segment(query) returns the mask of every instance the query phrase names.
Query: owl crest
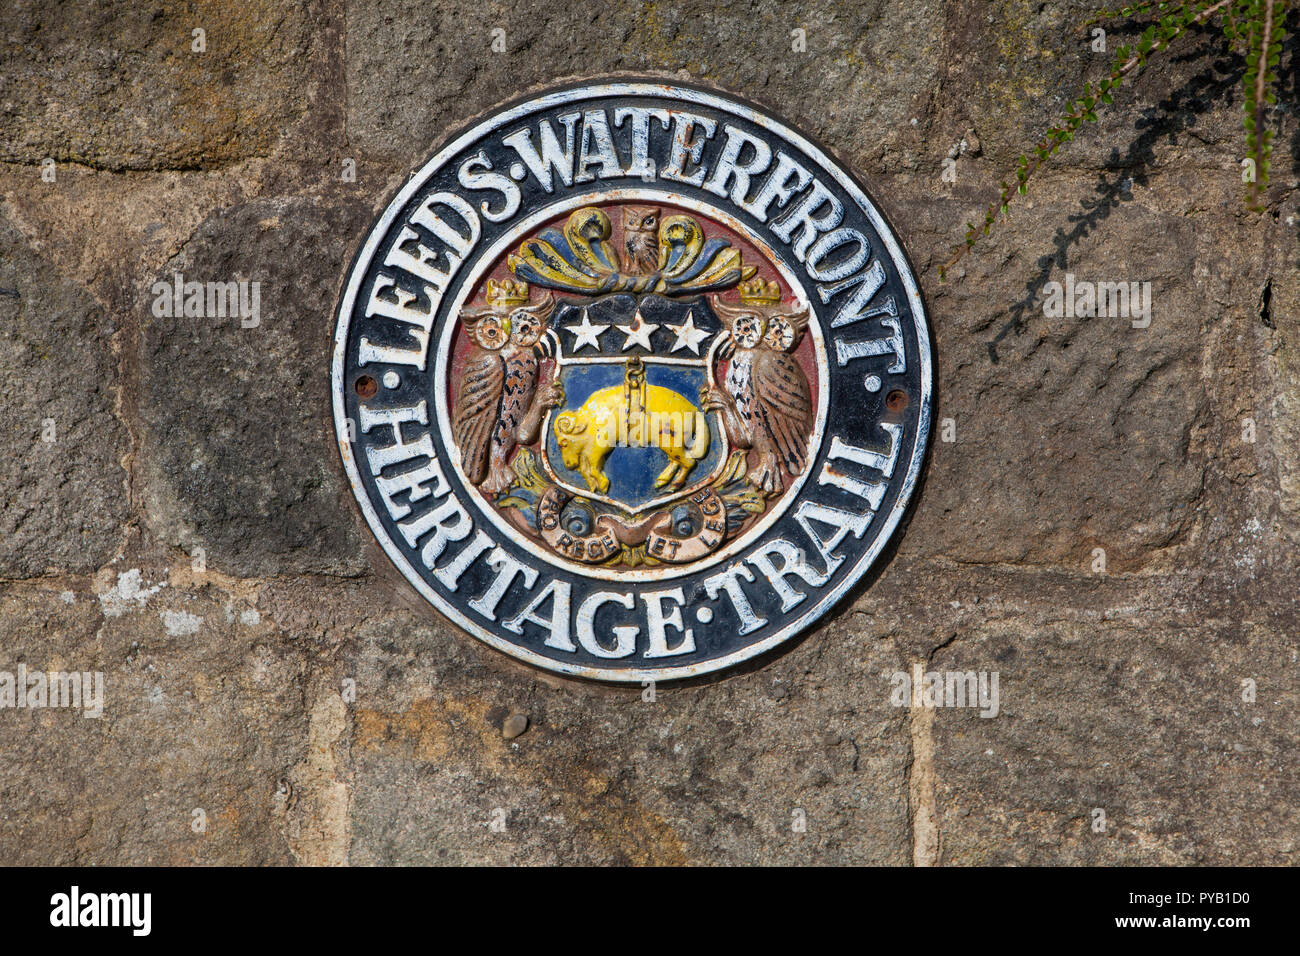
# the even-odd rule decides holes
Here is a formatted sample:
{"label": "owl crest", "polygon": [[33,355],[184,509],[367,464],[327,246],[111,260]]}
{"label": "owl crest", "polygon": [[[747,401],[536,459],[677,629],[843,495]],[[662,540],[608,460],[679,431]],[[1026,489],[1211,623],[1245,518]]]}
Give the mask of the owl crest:
{"label": "owl crest", "polygon": [[766,496],[778,495],[785,487],[785,476],[797,477],[806,466],[808,437],[813,419],[811,392],[805,372],[794,353],[802,339],[811,315],[808,305],[795,311],[780,311],[780,290],[776,283],[757,280],[742,285],[740,307],[725,304],[718,295],[711,297],[714,310],[729,326],[732,354],[722,388],[706,387],[700,396],[706,408],[720,410],[732,444],[753,450],[757,459],[747,477]]}
{"label": "owl crest", "polygon": [[623,215],[624,255],[622,266],[624,272],[635,275],[650,275],[659,269],[659,240],[660,208],[638,205],[622,206]]}
{"label": "owl crest", "polygon": [[[743,348],[754,348],[761,341],[768,351],[792,353],[800,342],[809,322],[811,313],[807,306],[792,312],[778,311],[771,306],[779,305],[780,295],[768,294],[763,296],[742,294],[742,304],[738,307],[729,305],[717,296],[712,297],[713,309],[730,327],[734,344]],[[775,283],[770,283],[771,288],[775,289]]]}
{"label": "owl crest", "polygon": [[509,488],[517,476],[509,464],[516,446],[534,442],[544,410],[562,401],[562,391],[550,380],[538,388],[539,351],[536,347],[555,308],[554,296],[548,290],[537,304],[530,304],[527,283],[489,280],[486,297],[489,308],[462,312],[460,319],[472,344],[464,363],[460,392],[452,413],[453,432],[467,477],[489,494],[498,494]]}
{"label": "owl crest", "polygon": [[489,308],[476,310],[462,310],[460,320],[471,340],[490,351],[501,349],[508,341],[523,348],[532,348],[544,332],[555,305],[554,295],[548,290],[537,303],[530,304],[529,286],[525,283],[506,279],[499,283],[488,279],[486,298]]}

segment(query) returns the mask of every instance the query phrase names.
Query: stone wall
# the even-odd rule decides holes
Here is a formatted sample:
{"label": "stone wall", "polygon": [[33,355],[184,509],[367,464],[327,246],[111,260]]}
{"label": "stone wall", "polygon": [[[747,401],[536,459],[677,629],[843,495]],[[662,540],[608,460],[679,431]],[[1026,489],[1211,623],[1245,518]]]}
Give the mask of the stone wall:
{"label": "stone wall", "polygon": [[[1087,3],[1003,0],[557,4],[356,0],[66,3],[14,0],[0,11],[0,425],[0,666],[105,672],[104,715],[0,709],[0,863],[1257,863],[1295,863],[1300,814],[1297,570],[1300,566],[1300,234],[1295,39],[1287,46],[1269,212],[1252,214],[1241,200],[1240,63],[1208,32],[1144,75],[1070,145],[946,285],[933,272],[1029,145],[1109,59],[1088,49]],[[440,622],[369,543],[332,446],[328,372],[334,308],[343,273],[372,219],[446,131],[539,82],[615,71],[651,71],[719,83],[797,122],[859,172],[898,230],[923,278],[937,349],[937,420],[951,419],[953,442],[936,441],[906,536],[864,589],[794,647],[722,677],[645,692],[565,682],[514,663]],[[1045,317],[1040,288],[1069,271],[1081,279],[1152,282],[1153,322]],[[154,316],[152,284],[178,273],[202,280],[261,282],[261,323]],[[999,672],[1000,712],[893,707],[889,674],[922,667]],[[503,733],[509,715],[527,715],[525,734]]]}

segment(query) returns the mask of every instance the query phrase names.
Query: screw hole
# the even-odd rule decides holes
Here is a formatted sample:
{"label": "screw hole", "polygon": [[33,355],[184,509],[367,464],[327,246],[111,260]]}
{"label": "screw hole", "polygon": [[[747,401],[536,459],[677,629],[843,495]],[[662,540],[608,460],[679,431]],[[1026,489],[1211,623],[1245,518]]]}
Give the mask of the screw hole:
{"label": "screw hole", "polygon": [[885,403],[888,410],[895,413],[900,412],[906,409],[909,403],[909,398],[906,392],[902,390],[896,389],[888,393]]}
{"label": "screw hole", "polygon": [[374,377],[367,375],[362,375],[355,381],[355,391],[361,398],[366,399],[373,397],[378,392],[378,383]]}

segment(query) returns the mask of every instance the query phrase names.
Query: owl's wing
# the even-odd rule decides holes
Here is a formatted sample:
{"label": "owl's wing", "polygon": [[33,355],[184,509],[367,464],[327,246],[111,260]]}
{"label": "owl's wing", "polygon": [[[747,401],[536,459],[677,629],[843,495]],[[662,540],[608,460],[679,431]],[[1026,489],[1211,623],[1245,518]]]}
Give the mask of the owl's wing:
{"label": "owl's wing", "polygon": [[802,368],[792,355],[763,349],[754,354],[752,381],[757,417],[768,433],[788,470],[796,475],[804,466],[812,419],[811,395],[807,379]]}
{"label": "owl's wing", "polygon": [[453,410],[453,435],[461,454],[464,471],[471,483],[478,484],[486,477],[491,436],[499,415],[504,376],[503,364],[499,353],[481,350],[466,362],[463,370],[460,390]]}

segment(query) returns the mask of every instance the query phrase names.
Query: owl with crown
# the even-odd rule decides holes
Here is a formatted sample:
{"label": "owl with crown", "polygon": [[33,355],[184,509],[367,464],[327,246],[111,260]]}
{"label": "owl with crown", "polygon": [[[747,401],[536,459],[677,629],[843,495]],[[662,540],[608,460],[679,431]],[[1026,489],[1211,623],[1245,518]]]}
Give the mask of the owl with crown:
{"label": "owl with crown", "polygon": [[564,402],[563,392],[553,373],[538,387],[543,355],[539,345],[556,304],[549,291],[536,303],[531,303],[528,283],[508,279],[500,281],[487,280],[486,309],[462,312],[459,318],[472,345],[462,371],[461,387],[452,412],[453,434],[467,478],[487,494],[496,495],[508,490],[517,477],[510,463],[516,447],[536,442],[545,411]]}
{"label": "owl with crown", "polygon": [[791,312],[781,310],[781,289],[776,282],[755,278],[739,284],[740,308],[730,306],[717,295],[712,297],[713,308],[729,325],[729,363],[722,386],[705,387],[700,395],[704,409],[720,412],[730,441],[737,447],[754,450],[757,459],[748,476],[751,483],[769,497],[783,491],[786,475],[798,476],[805,467],[813,417],[811,395],[807,377],[795,354],[811,316],[807,307]]}

